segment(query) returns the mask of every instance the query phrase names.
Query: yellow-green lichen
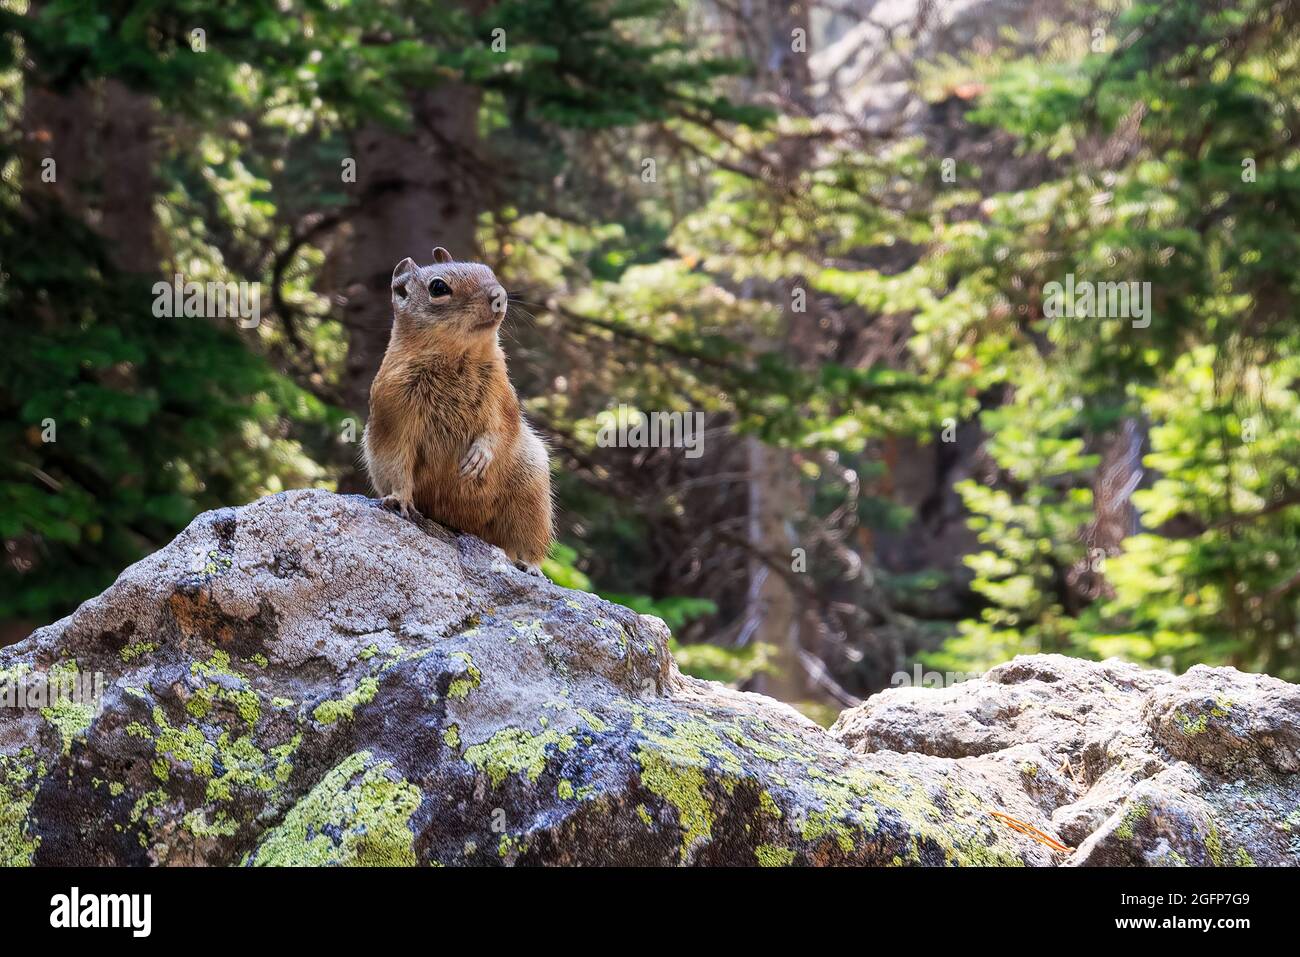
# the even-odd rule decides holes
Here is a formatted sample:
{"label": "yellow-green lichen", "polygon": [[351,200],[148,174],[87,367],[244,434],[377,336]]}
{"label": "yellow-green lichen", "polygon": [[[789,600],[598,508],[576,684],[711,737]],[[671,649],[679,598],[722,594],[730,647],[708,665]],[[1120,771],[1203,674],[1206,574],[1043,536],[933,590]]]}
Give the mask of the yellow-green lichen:
{"label": "yellow-green lichen", "polygon": [[783,815],[781,810],[770,793],[765,789],[760,794],[760,808],[762,812],[774,818],[781,819]]}
{"label": "yellow-green lichen", "polygon": [[787,756],[783,751],[755,739],[745,734],[741,726],[737,723],[726,728],[725,732],[728,738],[748,751],[765,760],[772,762],[779,762]]}
{"label": "yellow-green lichen", "polygon": [[24,662],[19,662],[9,668],[5,669],[0,669],[0,687],[12,683],[16,683],[31,670],[31,666]]}
{"label": "yellow-green lichen", "polygon": [[80,704],[61,699],[52,706],[40,709],[42,717],[59,732],[62,740],[62,750],[64,755],[70,755],[72,743],[75,739],[83,736],[93,721],[96,710],[93,704]]}
{"label": "yellow-green lichen", "polygon": [[278,789],[288,781],[293,769],[291,757],[301,744],[302,736],[297,734],[289,741],[264,752],[254,744],[250,736],[242,736],[232,741],[229,734],[224,732],[218,737],[217,748],[222,773],[207,783],[205,798],[208,802],[234,800],[236,788],[254,789],[271,795],[273,800],[278,794]]}
{"label": "yellow-green lichen", "polygon": [[229,654],[220,650],[215,650],[206,662],[195,661],[190,665],[190,673],[199,677],[209,678],[218,675],[230,676],[238,678],[243,678],[240,674],[231,669],[231,660]]}
{"label": "yellow-green lichen", "polygon": [[[930,798],[927,784],[906,775],[896,776],[891,774],[890,778],[906,785],[909,790],[903,815],[917,833],[914,839],[914,854],[918,840],[923,839],[942,848],[945,861],[949,865],[990,867],[1025,866],[1023,846],[1031,841],[989,816],[988,795],[974,792],[950,779],[939,784],[947,812],[941,812]],[[883,797],[879,802],[886,807],[895,806]],[[880,782],[876,789],[877,793],[887,786]]]}
{"label": "yellow-green lichen", "polygon": [[475,768],[488,774],[493,787],[498,787],[510,774],[523,773],[530,782],[535,782],[545,767],[548,749],[555,748],[564,753],[571,751],[576,745],[572,735],[552,728],[536,736],[521,728],[507,727],[499,731],[486,741],[467,748],[464,753],[464,759]]}
{"label": "yellow-green lichen", "polygon": [[1181,712],[1175,712],[1175,717],[1179,724],[1183,734],[1187,736],[1194,736],[1204,733],[1208,727],[1208,713],[1202,713],[1194,719]]}
{"label": "yellow-green lichen", "polygon": [[399,644],[395,644],[386,651],[386,659],[379,669],[380,673],[387,671],[401,661],[406,659],[406,655],[405,648]]}
{"label": "yellow-green lichen", "polygon": [[136,659],[152,652],[157,648],[156,644],[152,642],[141,641],[127,645],[120,650],[119,655],[120,659],[125,663],[130,663]]}
{"label": "yellow-green lichen", "polygon": [[557,794],[560,799],[565,800],[569,800],[573,798],[575,793],[572,783],[567,779],[562,779],[557,786]]}
{"label": "yellow-green lichen", "polygon": [[737,756],[724,741],[715,728],[703,720],[670,718],[666,720],[672,731],[664,734],[647,726],[642,730],[648,746],[680,763],[705,768],[710,766],[710,758],[714,759],[722,770],[729,774],[737,776],[742,775],[743,767]]}
{"label": "yellow-green lichen", "polygon": [[448,687],[447,696],[451,699],[465,699],[471,691],[479,687],[481,680],[481,673],[474,663],[471,655],[466,652],[456,652],[451,655],[452,660],[458,660],[464,664],[464,674],[452,680]]}
{"label": "yellow-green lichen", "polygon": [[1224,867],[1224,858],[1222,840],[1215,821],[1209,820],[1205,841],[1206,849],[1213,865],[1217,867]]}
{"label": "yellow-green lichen", "polygon": [[391,775],[393,767],[389,762],[374,762],[370,751],[361,751],[346,757],[288,812],[283,822],[269,833],[254,854],[255,866],[413,866],[416,862],[413,846],[414,836],[408,824],[422,797],[420,790],[409,782]]}
{"label": "yellow-green lichen", "polygon": [[640,818],[647,827],[653,827],[654,820],[646,806],[643,804],[638,804],[636,811]]}
{"label": "yellow-green lichen", "polygon": [[1145,820],[1150,810],[1149,801],[1139,801],[1131,806],[1115,831],[1116,838],[1125,841],[1129,841],[1133,838],[1136,825]]}
{"label": "yellow-green lichen", "polygon": [[446,728],[442,733],[442,740],[448,747],[454,750],[458,750],[460,746],[461,742],[460,732],[458,724],[453,723]]}
{"label": "yellow-green lichen", "polygon": [[313,712],[313,718],[320,724],[332,724],[343,718],[353,719],[356,708],[372,701],[376,696],[378,689],[378,681],[372,677],[362,678],[354,690],[341,699],[327,700],[316,707]]}
{"label": "yellow-green lichen", "polygon": [[807,812],[799,826],[801,835],[807,840],[814,842],[827,838],[833,839],[845,855],[855,851],[858,834],[873,834],[879,821],[874,804],[866,799],[893,804],[906,817],[917,808],[909,807],[901,789],[852,769],[835,774],[814,767],[809,769],[809,786],[821,801],[822,808]]}
{"label": "yellow-green lichen", "polygon": [[140,796],[134,804],[129,816],[130,824],[137,824],[149,810],[159,807],[167,802],[169,796],[162,788],[156,788]]}
{"label": "yellow-green lichen", "polygon": [[789,866],[795,858],[795,851],[793,850],[769,844],[762,844],[757,847],[754,852],[760,866],[765,867],[782,867]]}
{"label": "yellow-green lichen", "polygon": [[[868,840],[880,830],[882,819],[888,818],[896,840],[906,845],[899,856],[906,863],[921,863],[924,847],[939,851],[945,864],[961,866],[1023,866],[1024,862],[1009,830],[991,825],[986,799],[950,779],[928,782],[900,769],[887,775],[861,767],[810,766],[806,772],[811,790],[821,799],[822,808],[804,814],[797,824],[802,837],[811,841],[831,839],[845,855],[860,850],[859,839]],[[942,790],[943,810],[936,804],[930,790]],[[895,829],[900,825],[905,829],[901,834]]]}
{"label": "yellow-green lichen", "polygon": [[221,555],[217,550],[213,549],[208,551],[205,557],[205,562],[202,569],[202,573],[206,575],[213,575],[228,570],[233,566],[233,562],[230,557]]}
{"label": "yellow-green lichen", "polygon": [[204,777],[211,777],[214,772],[214,763],[217,757],[217,750],[211,742],[207,741],[200,729],[190,724],[174,729],[169,723],[161,707],[154,707],[153,720],[158,729],[155,741],[155,752],[158,758],[154,764],[154,774],[165,783],[169,777],[167,759],[180,764],[188,764],[194,773]]}
{"label": "yellow-green lichen", "polygon": [[23,747],[14,758],[0,753],[0,867],[30,866],[41,841],[40,836],[31,833],[29,814],[46,767],[43,761],[37,761],[33,748]]}
{"label": "yellow-green lichen", "polygon": [[744,776],[745,766],[723,735],[763,760],[778,761],[789,755],[744,733],[739,724],[716,724],[702,719],[669,717],[664,720],[670,730],[665,732],[653,726],[639,705],[632,708],[632,727],[641,731],[644,739],[636,755],[642,769],[641,779],[644,786],[667,801],[676,810],[683,835],[679,858],[685,862],[696,844],[711,840],[714,812],[708,793],[710,782],[731,794],[738,779]]}
{"label": "yellow-green lichen", "polygon": [[1233,704],[1232,700],[1222,695],[1215,695],[1215,705],[1207,712],[1202,712],[1194,718],[1182,711],[1174,711],[1174,717],[1184,735],[1189,736],[1194,736],[1205,733],[1208,729],[1209,718],[1224,718],[1228,716]]}
{"label": "yellow-green lichen", "polygon": [[528,848],[527,843],[519,838],[516,838],[508,834],[502,834],[498,843],[498,856],[503,859],[526,852]]}
{"label": "yellow-green lichen", "polygon": [[232,819],[223,811],[218,811],[214,820],[210,824],[203,809],[197,809],[187,813],[182,820],[183,827],[196,837],[225,837],[232,836],[238,831],[238,823]]}
{"label": "yellow-green lichen", "polygon": [[79,677],[77,663],[74,658],[56,665],[49,670],[50,691],[59,697],[50,706],[42,708],[40,712],[45,721],[59,733],[62,741],[62,753],[69,756],[73,741],[86,733],[93,721],[97,710],[96,702],[83,700],[91,690],[90,683]]}
{"label": "yellow-green lichen", "polygon": [[[260,720],[261,702],[244,675],[232,669],[230,655],[217,649],[206,662],[195,662],[191,664],[191,674],[205,681],[204,685],[194,692],[186,703],[186,712],[196,718],[203,719],[209,715],[215,702],[220,701],[230,704],[251,729]],[[236,688],[228,687],[231,683],[238,684]]]}
{"label": "yellow-green lichen", "polygon": [[696,843],[711,840],[712,826],[715,819],[711,804],[706,794],[707,781],[700,766],[688,763],[679,763],[667,754],[659,751],[643,749],[636,754],[641,767],[641,782],[645,787],[665,800],[677,811],[682,838],[679,854],[681,861],[686,861]]}
{"label": "yellow-green lichen", "polygon": [[807,814],[800,829],[802,837],[813,843],[826,837],[833,838],[844,853],[851,853],[855,850],[854,830],[838,818],[834,812],[827,810],[816,810]]}

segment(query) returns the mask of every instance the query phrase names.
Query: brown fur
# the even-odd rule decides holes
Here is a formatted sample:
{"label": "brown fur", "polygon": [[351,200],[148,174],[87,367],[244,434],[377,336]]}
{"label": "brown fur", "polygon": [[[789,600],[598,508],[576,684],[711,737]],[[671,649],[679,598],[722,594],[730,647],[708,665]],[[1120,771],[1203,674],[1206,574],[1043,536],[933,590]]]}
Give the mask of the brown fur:
{"label": "brown fur", "polygon": [[[420,267],[407,258],[395,268],[393,282],[394,324],[385,357],[370,390],[370,413],[363,442],[367,470],[385,505],[409,516],[415,512],[501,547],[513,559],[536,565],[546,556],[553,532],[548,455],[540,438],[523,419],[496,334],[505,308],[505,293],[488,266],[453,262],[442,248],[434,250],[434,265]],[[429,289],[437,278],[452,288],[449,296],[433,296]]]}

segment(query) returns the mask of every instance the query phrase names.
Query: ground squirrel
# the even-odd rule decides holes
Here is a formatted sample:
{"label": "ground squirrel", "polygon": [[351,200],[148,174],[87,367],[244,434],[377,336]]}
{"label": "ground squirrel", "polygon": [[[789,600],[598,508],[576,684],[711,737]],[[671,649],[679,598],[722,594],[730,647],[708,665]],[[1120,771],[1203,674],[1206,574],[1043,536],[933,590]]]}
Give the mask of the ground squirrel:
{"label": "ground squirrel", "polygon": [[397,264],[392,277],[393,326],[387,351],[370,391],[370,413],[363,440],[366,468],[384,506],[409,517],[420,515],[478,536],[535,570],[547,553],[553,530],[548,454],[542,440],[523,419],[498,340],[498,328],[506,312],[507,295],[490,268],[480,263],[455,262],[444,248],[433,249],[434,265],[420,267],[410,257]]}

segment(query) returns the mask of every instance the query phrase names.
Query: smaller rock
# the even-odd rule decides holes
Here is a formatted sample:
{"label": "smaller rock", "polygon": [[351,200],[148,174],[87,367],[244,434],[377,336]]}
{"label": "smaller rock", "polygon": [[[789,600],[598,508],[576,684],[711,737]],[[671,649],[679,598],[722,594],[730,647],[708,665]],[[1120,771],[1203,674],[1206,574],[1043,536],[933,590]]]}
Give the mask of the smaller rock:
{"label": "smaller rock", "polygon": [[1230,668],[1213,668],[1198,664],[1154,693],[1143,714],[1156,740],[1174,756],[1199,766],[1228,774],[1240,766],[1257,765],[1288,774],[1300,773],[1300,688],[1269,676],[1242,673]]}

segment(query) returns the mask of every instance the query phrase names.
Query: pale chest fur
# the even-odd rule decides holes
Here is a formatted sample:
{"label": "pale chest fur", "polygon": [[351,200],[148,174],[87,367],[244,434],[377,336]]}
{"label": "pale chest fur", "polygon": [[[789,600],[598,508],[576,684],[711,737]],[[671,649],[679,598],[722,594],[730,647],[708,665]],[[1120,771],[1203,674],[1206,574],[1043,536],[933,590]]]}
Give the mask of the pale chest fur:
{"label": "pale chest fur", "polygon": [[472,441],[486,432],[512,434],[517,428],[517,406],[510,412],[513,394],[501,362],[434,355],[386,361],[372,391],[372,413],[366,441],[371,457],[383,460],[399,455],[413,471],[449,473],[456,468]]}
{"label": "pale chest fur", "polygon": [[447,440],[464,444],[489,426],[494,411],[493,404],[501,389],[506,388],[504,371],[488,363],[449,359],[433,358],[405,362],[395,371],[394,384],[397,401],[404,407],[403,411],[435,434],[427,436],[425,440],[437,443]]}

